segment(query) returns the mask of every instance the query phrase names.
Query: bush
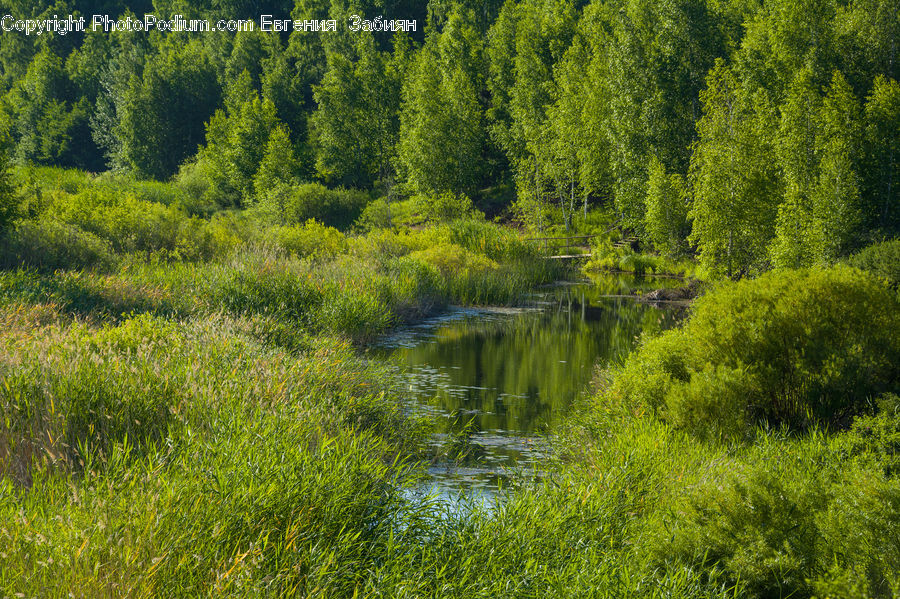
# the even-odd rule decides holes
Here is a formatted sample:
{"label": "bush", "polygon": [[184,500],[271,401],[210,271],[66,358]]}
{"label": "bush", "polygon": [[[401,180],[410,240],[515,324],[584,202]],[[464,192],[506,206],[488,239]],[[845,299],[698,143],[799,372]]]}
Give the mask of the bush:
{"label": "bush", "polygon": [[498,264],[492,260],[482,255],[476,254],[460,246],[450,243],[442,243],[423,250],[412,252],[410,258],[423,261],[434,266],[445,278],[455,274],[461,274],[471,272],[477,272],[494,271],[498,268]]}
{"label": "bush", "polygon": [[157,254],[170,258],[193,260],[206,259],[218,254],[222,251],[208,225],[208,221],[189,216],[176,206],[168,206],[152,201],[141,200],[132,195],[120,196],[113,188],[95,187],[76,194],[57,198],[46,211],[47,217],[77,226],[107,241],[115,252],[122,253],[140,253],[146,256]]}
{"label": "bush", "polygon": [[291,254],[301,257],[324,258],[330,258],[346,250],[347,245],[344,235],[335,228],[323,225],[314,220],[310,220],[301,225],[271,227],[265,234],[265,240],[270,243]]}
{"label": "bush", "polygon": [[483,218],[483,214],[477,212],[471,199],[464,194],[457,194],[449,192],[434,195],[419,195],[412,198],[416,210],[426,220],[434,222],[445,222],[477,216]]}
{"label": "bush", "polygon": [[363,191],[341,189],[329,189],[318,183],[310,183],[297,186],[280,185],[272,189],[262,201],[261,209],[283,224],[298,224],[314,219],[326,225],[342,230],[350,228],[358,219],[369,201],[369,196]]}
{"label": "bush", "polygon": [[894,239],[869,246],[848,259],[850,265],[869,272],[883,279],[894,288],[900,287],[900,239]]}
{"label": "bush", "polygon": [[353,238],[349,240],[351,254],[363,259],[382,260],[403,256],[417,250],[423,250],[443,239],[440,233],[434,229],[422,231],[408,230],[395,231],[388,229],[378,229],[366,235]]}
{"label": "bush", "polygon": [[447,225],[449,233],[449,241],[463,247],[472,252],[478,253],[498,262],[506,262],[527,261],[535,265],[535,260],[541,256],[537,245],[526,241],[515,231],[487,222],[482,219],[469,218],[453,221]]}
{"label": "bush", "polygon": [[[762,451],[758,462],[737,468],[719,478],[708,479],[688,492],[656,531],[644,538],[658,566],[678,564],[689,570],[723,574],[728,584],[741,589],[741,597],[893,597],[900,586],[900,562],[900,489],[896,484],[863,469],[839,468],[840,462],[812,447],[817,441],[791,447],[792,459],[779,464],[783,446],[775,456]],[[824,468],[813,465],[816,455],[829,458]]]}
{"label": "bush", "polygon": [[900,307],[895,296],[872,276],[852,268],[840,267],[827,270],[784,271],[720,287],[697,300],[691,318],[681,327],[648,342],[628,360],[614,385],[616,395],[631,409],[649,408],[666,420],[694,432],[722,437],[747,436],[759,422],[804,428],[816,423],[842,427],[868,406],[867,400],[881,393],[896,390],[900,384]]}
{"label": "bush", "polygon": [[117,261],[107,241],[76,226],[63,223],[50,219],[43,219],[36,221],[21,221],[2,241],[3,251],[1,260],[3,268],[29,267],[43,271],[91,269],[102,270],[110,270]]}

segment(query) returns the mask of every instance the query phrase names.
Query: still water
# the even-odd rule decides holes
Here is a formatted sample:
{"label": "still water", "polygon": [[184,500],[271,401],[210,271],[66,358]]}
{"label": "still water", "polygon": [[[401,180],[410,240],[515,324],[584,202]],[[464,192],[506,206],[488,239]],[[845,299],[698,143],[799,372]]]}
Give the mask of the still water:
{"label": "still water", "polygon": [[411,410],[427,417],[437,426],[432,441],[438,454],[456,457],[438,460],[429,470],[430,480],[419,491],[446,497],[471,496],[491,497],[511,472],[538,473],[549,448],[544,438],[562,423],[579,394],[585,392],[598,368],[617,363],[631,351],[642,333],[657,332],[675,325],[686,309],[676,304],[647,304],[630,297],[637,292],[680,284],[678,280],[609,275],[589,281],[557,284],[537,291],[519,308],[457,309],[402,330],[380,341],[373,354],[397,364]]}

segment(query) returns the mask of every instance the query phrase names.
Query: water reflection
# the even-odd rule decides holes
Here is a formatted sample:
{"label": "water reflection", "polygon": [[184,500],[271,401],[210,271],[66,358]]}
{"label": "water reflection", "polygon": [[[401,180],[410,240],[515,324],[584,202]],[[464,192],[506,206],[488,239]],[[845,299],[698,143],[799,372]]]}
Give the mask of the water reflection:
{"label": "water reflection", "polygon": [[447,496],[462,491],[495,490],[511,467],[534,472],[548,451],[541,436],[554,430],[566,416],[577,395],[585,389],[597,366],[623,360],[643,332],[654,332],[673,326],[685,310],[675,305],[651,306],[629,297],[634,292],[679,284],[676,280],[605,276],[590,282],[558,285],[535,292],[524,309],[459,309],[404,330],[384,340],[374,352],[399,363],[412,406],[438,424],[433,444],[463,455],[461,462],[440,464],[431,469],[432,480],[426,490]]}

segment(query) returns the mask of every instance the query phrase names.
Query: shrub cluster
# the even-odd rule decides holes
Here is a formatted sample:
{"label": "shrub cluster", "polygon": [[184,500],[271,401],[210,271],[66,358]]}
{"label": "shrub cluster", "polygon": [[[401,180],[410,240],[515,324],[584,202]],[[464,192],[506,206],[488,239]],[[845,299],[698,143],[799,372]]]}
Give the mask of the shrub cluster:
{"label": "shrub cluster", "polygon": [[900,306],[895,296],[874,277],[856,269],[842,267],[825,270],[782,271],[716,289],[696,301],[690,320],[681,328],[649,341],[628,360],[616,382],[615,390],[625,404],[633,409],[648,409],[672,423],[708,437],[743,437],[751,434],[755,425],[762,422],[802,429],[814,425],[845,426],[853,416],[864,412],[870,400],[882,393],[897,390],[900,383]]}

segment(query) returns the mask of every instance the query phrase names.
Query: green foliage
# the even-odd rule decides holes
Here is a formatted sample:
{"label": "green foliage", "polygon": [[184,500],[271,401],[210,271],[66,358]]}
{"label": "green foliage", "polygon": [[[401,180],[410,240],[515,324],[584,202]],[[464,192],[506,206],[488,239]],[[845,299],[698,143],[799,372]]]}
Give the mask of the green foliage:
{"label": "green foliage", "polygon": [[458,194],[451,192],[446,192],[434,195],[419,195],[412,198],[417,211],[426,221],[437,222],[445,222],[470,217],[475,214],[475,209],[471,200],[464,194]]}
{"label": "green foliage", "polygon": [[[893,539],[900,524],[900,497],[896,484],[864,470],[852,469],[841,474],[830,466],[821,471],[811,465],[814,452],[805,446],[792,448],[796,458],[786,463],[763,461],[766,451],[755,462],[692,490],[670,518],[671,532],[655,546],[657,562],[677,563],[723,573],[730,584],[739,584],[746,597],[795,596],[814,596],[826,589],[830,596],[890,596],[897,588],[897,545],[893,541],[882,546],[882,539]],[[843,586],[843,591],[830,595]]]}
{"label": "green foliage", "polygon": [[900,210],[896,209],[900,176],[900,156],[897,152],[897,132],[900,128],[900,81],[879,76],[875,80],[865,106],[866,118],[866,134],[868,178],[867,185],[871,195],[868,210],[869,222],[891,236],[900,229]]}
{"label": "green foliage", "polygon": [[497,263],[481,255],[475,254],[455,244],[441,244],[410,253],[409,257],[416,260],[420,260],[433,266],[445,277],[453,275],[466,275],[472,273],[490,271],[498,268]]}
{"label": "green foliage", "polygon": [[350,228],[360,216],[370,198],[365,192],[340,188],[336,189],[329,189],[317,182],[299,185],[274,187],[261,202],[259,208],[277,222],[285,224],[299,224],[314,219],[328,226],[343,230]]}
{"label": "green foliage", "polygon": [[[329,594],[350,595],[373,550],[381,552],[392,542],[388,523],[400,517],[402,504],[397,490],[407,477],[396,454],[407,455],[421,444],[421,431],[385,393],[392,389],[388,373],[356,357],[346,344],[321,339],[310,353],[289,356],[261,345],[241,332],[242,322],[220,318],[186,324],[141,317],[92,332],[76,326],[51,339],[30,340],[3,363],[5,385],[0,391],[0,408],[4,416],[4,472],[22,475],[18,480],[4,476],[0,489],[5,567],[0,574],[0,589],[28,589],[23,583],[46,589],[77,586],[87,594],[99,593],[111,583],[134,592],[154,594],[159,584],[175,595],[268,588],[279,593],[328,587]],[[323,550],[348,567],[338,574],[318,562]],[[107,505],[102,526],[95,526],[98,506]],[[108,565],[100,572],[92,568],[98,558]],[[63,523],[48,514],[65,514]],[[22,534],[27,528],[40,537]]]}
{"label": "green foliage", "polygon": [[773,235],[779,190],[772,160],[771,136],[765,129],[771,118],[771,106],[762,95],[747,97],[736,79],[722,61],[710,73],[707,87],[701,95],[705,113],[697,125],[699,137],[691,161],[690,179],[693,192],[692,208],[689,215],[693,221],[691,241],[699,247],[701,262],[708,268],[723,267],[728,276],[733,277],[765,269],[766,246]]}
{"label": "green foliage", "polygon": [[719,288],[697,299],[690,320],[681,328],[651,340],[627,362],[616,387],[625,406],[635,410],[648,409],[677,426],[710,438],[746,438],[758,422],[802,428],[817,424],[845,427],[851,417],[864,411],[869,399],[883,392],[896,390],[899,383],[894,365],[899,357],[897,298],[874,278],[854,269],[840,267],[829,270],[787,271]]}
{"label": "green foliage", "polygon": [[[206,144],[200,152],[199,160],[207,163],[203,171],[209,178],[208,194],[211,199],[221,206],[238,206],[251,204],[255,197],[254,184],[263,184],[262,193],[272,182],[267,177],[291,169],[290,156],[277,156],[271,153],[283,149],[285,132],[279,124],[274,104],[267,99],[260,97],[250,84],[249,74],[244,74],[230,86],[225,108],[216,111],[206,127]],[[261,165],[268,152],[270,158],[265,168],[268,172],[260,174]],[[277,161],[286,161],[277,167]]]}
{"label": "green foliage", "polygon": [[301,225],[285,226],[277,226],[270,228],[265,232],[267,241],[291,254],[302,257],[323,258],[332,258],[346,249],[346,242],[343,234],[334,228],[325,226],[312,219]]}
{"label": "green foliage", "polygon": [[782,121],[778,147],[786,184],[785,201],[780,205],[775,235],[770,251],[774,265],[780,267],[798,267],[821,263],[830,263],[845,254],[858,235],[861,218],[857,165],[861,155],[861,109],[852,91],[840,72],[835,72],[830,89],[824,98],[813,88],[808,71],[801,71],[789,91],[789,96],[782,110]]}
{"label": "green foliage", "polygon": [[399,127],[398,115],[401,84],[402,52],[393,58],[387,53],[378,51],[374,34],[355,37],[355,45],[350,52],[338,50],[327,52],[328,68],[315,91],[317,107],[311,118],[311,126],[316,152],[316,169],[325,181],[357,188],[369,188],[378,179],[385,179],[391,174],[391,164]]}
{"label": "green foliage", "polygon": [[118,262],[108,241],[75,225],[66,224],[50,218],[34,221],[27,220],[21,222],[0,241],[2,256],[0,261],[5,269],[12,269],[24,266],[47,272],[58,270],[85,269],[109,270]]}
{"label": "green foliage", "polygon": [[648,191],[646,201],[645,227],[649,238],[658,249],[668,255],[675,256],[685,253],[686,247],[686,238],[690,231],[690,226],[687,219],[689,197],[685,182],[679,174],[667,174],[663,166],[657,159],[653,157],[649,170]]}
{"label": "green foliage", "polygon": [[272,189],[278,186],[292,183],[298,170],[297,163],[287,129],[283,126],[278,126],[272,132],[266,144],[266,148],[258,169],[253,177],[253,189],[258,199]]}
{"label": "green foliage", "polygon": [[482,154],[486,139],[483,124],[483,111],[480,96],[484,83],[481,69],[483,41],[472,25],[472,14],[468,12],[453,12],[442,32],[432,31],[410,68],[403,89],[403,105],[400,120],[400,139],[398,149],[399,169],[405,176],[411,191],[428,194],[451,192],[458,195],[474,192],[481,178]]}
{"label": "green foliage", "polygon": [[10,170],[11,164],[10,158],[11,140],[7,132],[0,125],[0,236],[17,215],[19,207],[19,198],[12,182],[12,178]]}
{"label": "green foliage", "polygon": [[219,252],[213,233],[203,220],[188,216],[175,206],[167,206],[128,195],[121,197],[111,188],[98,186],[72,195],[58,197],[46,210],[47,217],[75,226],[104,240],[118,253],[129,253],[158,254],[164,257],[180,258],[191,260],[209,258]]}
{"label": "green foliage", "polygon": [[148,60],[141,77],[133,76],[115,99],[117,123],[101,125],[114,128],[115,145],[113,159],[114,164],[130,169],[139,176],[166,179],[175,173],[181,163],[195,153],[203,138],[203,125],[212,114],[221,99],[213,65],[198,40],[182,44],[168,40],[159,53]]}
{"label": "green foliage", "polygon": [[878,277],[883,279],[890,285],[896,288],[900,285],[900,240],[895,239],[871,245],[850,257],[848,261],[850,265],[869,272]]}
{"label": "green foliage", "polygon": [[101,166],[97,149],[90,140],[88,100],[77,97],[75,87],[66,74],[63,61],[47,47],[33,58],[26,74],[9,93],[6,101],[13,109],[13,133],[18,141],[16,152],[22,160],[52,165],[94,168]]}

